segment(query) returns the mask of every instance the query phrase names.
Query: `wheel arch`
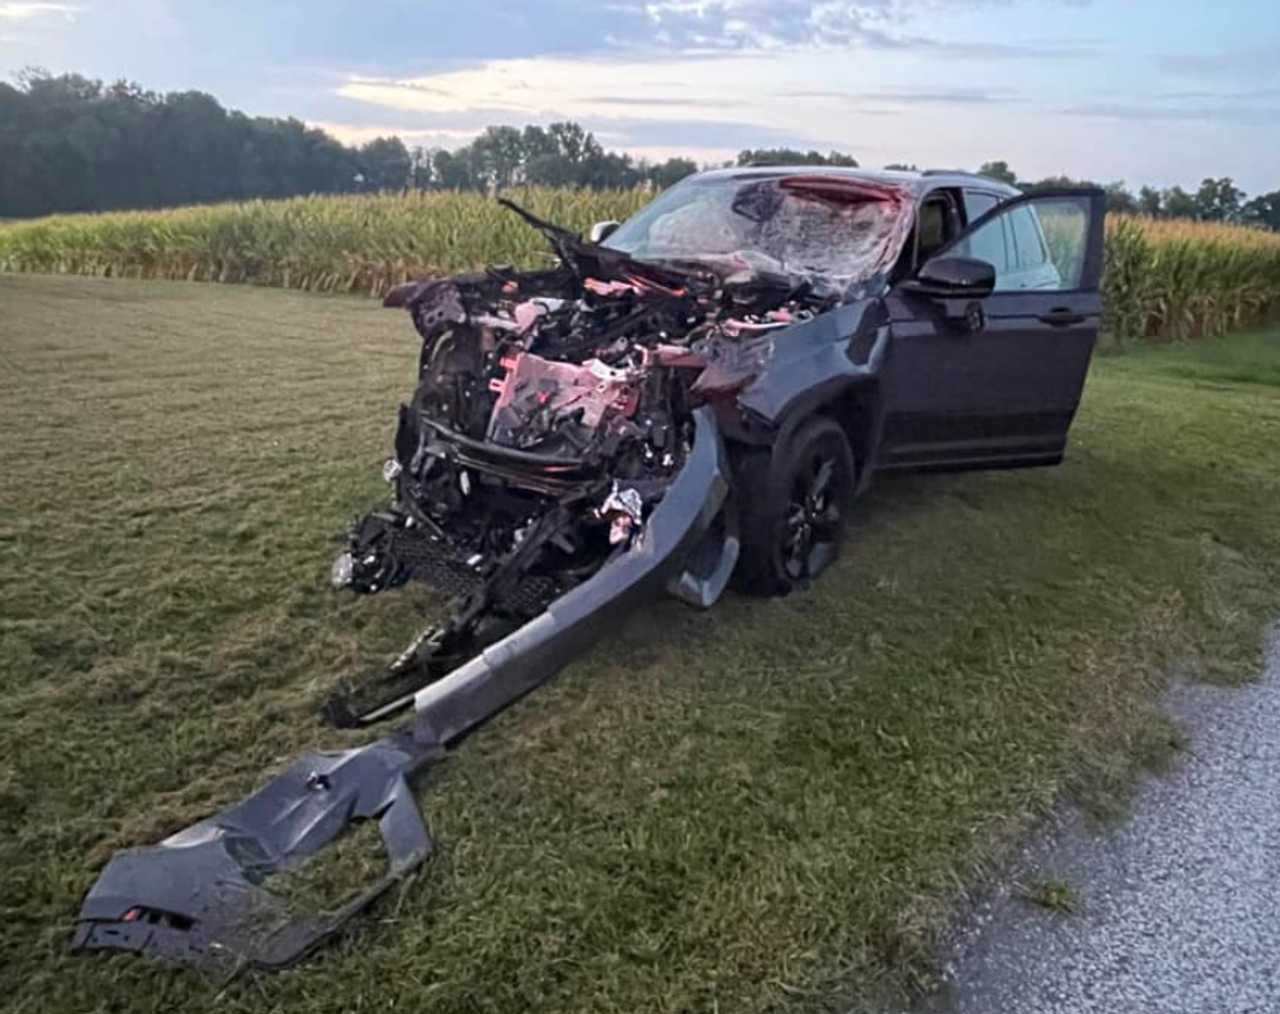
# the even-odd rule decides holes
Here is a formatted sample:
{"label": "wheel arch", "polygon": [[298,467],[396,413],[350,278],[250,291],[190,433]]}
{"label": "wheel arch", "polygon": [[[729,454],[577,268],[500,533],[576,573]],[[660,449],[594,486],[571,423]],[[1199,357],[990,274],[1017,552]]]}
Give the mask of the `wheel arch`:
{"label": "wheel arch", "polygon": [[799,427],[812,417],[820,415],[831,418],[841,426],[853,452],[857,491],[864,489],[874,468],[877,449],[883,425],[883,397],[878,379],[874,376],[852,377],[845,376],[831,379],[808,390],[788,405],[780,420],[773,444],[774,448],[786,447]]}

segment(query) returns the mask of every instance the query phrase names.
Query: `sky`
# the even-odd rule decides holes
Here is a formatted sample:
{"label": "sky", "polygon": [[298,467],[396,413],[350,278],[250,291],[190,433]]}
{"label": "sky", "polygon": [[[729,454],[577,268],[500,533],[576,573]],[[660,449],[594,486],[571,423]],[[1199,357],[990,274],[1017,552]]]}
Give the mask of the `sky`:
{"label": "sky", "polygon": [[296,116],[353,143],[395,133],[411,145],[458,147],[489,125],[577,120],[594,131],[604,145],[653,160],[679,154],[702,162],[725,161],[744,148],[783,146],[847,151],[869,166],[905,161],[924,167],[975,168],[985,161],[1004,158],[1023,179],[1058,174],[1138,185],[1194,187],[1205,176],[1230,176],[1250,194],[1280,189],[1280,8],[1275,0],[624,0],[14,0],[0,0],[0,77],[33,65],[108,80],[128,78],[156,91],[202,90],[251,115]]}

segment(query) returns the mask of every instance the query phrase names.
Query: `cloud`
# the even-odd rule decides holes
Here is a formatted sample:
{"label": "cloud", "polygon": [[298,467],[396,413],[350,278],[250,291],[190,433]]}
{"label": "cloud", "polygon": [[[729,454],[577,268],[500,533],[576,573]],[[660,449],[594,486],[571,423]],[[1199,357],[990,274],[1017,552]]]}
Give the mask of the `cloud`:
{"label": "cloud", "polygon": [[947,88],[932,90],[879,90],[859,92],[831,91],[791,91],[783,93],[784,97],[817,100],[827,100],[859,104],[868,102],[895,105],[922,106],[927,105],[993,105],[1025,102],[1026,99],[1011,91],[1002,89]]}
{"label": "cloud", "polygon": [[1189,107],[1164,105],[1093,102],[1064,108],[1058,111],[1066,115],[1115,120],[1148,122],[1153,121],[1225,123],[1253,126],[1268,126],[1280,123],[1280,108],[1251,107],[1230,103],[1208,106]]}
{"label": "cloud", "polygon": [[380,88],[403,89],[413,92],[434,95],[447,96],[451,93],[446,90],[432,86],[419,79],[409,80],[404,80],[389,78],[368,77],[359,75],[353,75],[348,80],[349,84],[357,86],[370,86]]}
{"label": "cloud", "polygon": [[[740,80],[769,71],[768,58],[724,57],[715,68],[698,61],[616,56],[611,59],[574,57],[495,60],[431,75],[407,78],[351,76],[336,90],[339,98],[404,112],[449,113],[465,109],[499,112],[519,120],[552,109],[576,119],[594,113],[602,106],[658,109],[676,107],[705,114],[708,119],[720,117],[745,102]],[[625,83],[625,93],[595,96],[602,80]],[[683,74],[685,82],[672,88],[670,81],[673,71]]]}
{"label": "cloud", "polygon": [[[956,6],[934,0],[680,0],[633,0],[612,5],[621,12],[643,11],[652,31],[652,42],[683,52],[765,52],[811,48],[895,50],[922,50],[937,54],[973,58],[1051,58],[1083,55],[1091,46],[1086,40],[1031,41],[1018,44],[953,40],[906,30],[913,21]],[[973,0],[961,6],[980,8],[1006,5],[1010,0]],[[1077,6],[1080,0],[1059,0]]]}
{"label": "cloud", "polygon": [[742,122],[689,119],[668,119],[589,117],[583,122],[607,145],[629,150],[659,146],[676,150],[697,150],[738,151],[745,148],[776,147],[792,147],[806,149],[827,149],[843,147],[840,143],[827,138],[813,136],[807,131]]}
{"label": "cloud", "polygon": [[1185,54],[1171,54],[1160,57],[1158,61],[1162,68],[1176,73],[1213,76],[1245,76],[1253,80],[1259,77],[1275,79],[1280,76],[1280,64],[1276,55],[1280,50],[1280,37],[1263,45],[1226,51]]}
{"label": "cloud", "polygon": [[[581,102],[593,105],[635,107],[644,106],[667,107],[682,107],[699,106],[705,104],[703,100],[691,98],[680,98],[665,96],[646,97],[642,96],[589,96],[581,99]],[[721,106],[736,105],[740,106],[745,103],[734,101],[718,100],[717,104]]]}
{"label": "cloud", "polygon": [[362,145],[377,138],[398,137],[408,146],[422,146],[428,148],[455,148],[471,141],[481,132],[479,128],[472,126],[451,128],[445,127],[420,127],[416,129],[406,129],[401,125],[384,123],[378,124],[333,122],[321,120],[308,120],[306,125],[322,130],[348,145]]}
{"label": "cloud", "polygon": [[331,125],[346,133],[358,130],[375,130],[384,135],[391,133],[404,135],[427,132],[468,137],[478,133],[484,126],[504,124],[518,126],[544,116],[544,111],[502,106],[475,106],[461,105],[449,108],[419,109],[374,103],[378,107],[372,114],[368,103],[339,95],[313,98],[303,118],[319,125]]}
{"label": "cloud", "polygon": [[[845,144],[801,130],[743,122],[688,119],[657,119],[598,115],[582,117],[580,123],[593,132],[605,147],[659,160],[678,154],[700,161],[727,160],[744,148],[783,147],[826,150],[847,148]],[[503,119],[510,124],[522,126],[529,122],[549,123],[565,117],[552,110],[530,120],[487,116],[490,111],[462,110],[452,114],[382,117],[375,123],[337,119],[309,119],[307,124],[324,130],[347,144],[363,144],[379,137],[397,135],[409,146],[454,148],[471,141],[482,132],[481,123],[495,124]]]}
{"label": "cloud", "polygon": [[84,9],[80,6],[53,2],[8,2],[8,0],[0,0],[0,20],[23,21],[54,15],[61,15],[68,19],[72,19]]}
{"label": "cloud", "polygon": [[1163,100],[1178,101],[1210,101],[1233,102],[1250,102],[1262,100],[1280,99],[1280,87],[1272,88],[1257,88],[1227,92],[1198,90],[1163,92],[1155,97]]}

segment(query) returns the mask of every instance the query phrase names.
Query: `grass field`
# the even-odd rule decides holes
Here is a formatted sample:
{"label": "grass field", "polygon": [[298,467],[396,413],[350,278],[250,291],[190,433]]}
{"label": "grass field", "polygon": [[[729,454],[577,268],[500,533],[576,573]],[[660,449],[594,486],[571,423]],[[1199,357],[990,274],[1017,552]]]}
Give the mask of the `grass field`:
{"label": "grass field", "polygon": [[862,501],[849,550],[811,592],[768,603],[732,597],[705,614],[666,600],[620,624],[613,638],[468,740],[420,795],[441,849],[425,869],[339,942],[293,972],[242,978],[223,992],[200,976],[128,958],[70,958],[65,948],[80,899],[113,849],[153,841],[249,791],[299,750],[358,741],[321,726],[316,707],[339,676],[397,642],[430,598],[338,598],[326,587],[335,534],[385,489],[378,474],[417,356],[409,321],[368,301],[249,288],[0,275],[0,655],[5,661],[0,716],[0,980],[9,1010],[41,1012],[220,1008],[224,1010],[681,1011],[847,1010],[861,997],[928,977],[930,946],[958,899],[1030,820],[1066,792],[1105,810],[1116,803],[1136,766],[1166,758],[1178,736],[1152,705],[1171,668],[1234,681],[1256,664],[1262,624],[1280,610],[1280,332],[1138,351],[1095,364],[1067,462],[1061,469],[885,480]]}

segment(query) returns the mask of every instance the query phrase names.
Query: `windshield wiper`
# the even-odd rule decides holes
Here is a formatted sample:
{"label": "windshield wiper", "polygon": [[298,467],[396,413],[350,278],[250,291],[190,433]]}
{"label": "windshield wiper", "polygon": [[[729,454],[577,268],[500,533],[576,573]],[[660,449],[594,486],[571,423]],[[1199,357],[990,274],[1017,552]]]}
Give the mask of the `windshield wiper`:
{"label": "windshield wiper", "polygon": [[622,280],[628,275],[638,276],[668,288],[678,288],[687,284],[693,276],[690,272],[636,259],[622,251],[582,239],[578,234],[540,218],[509,199],[500,197],[497,202],[518,215],[547,238],[557,256],[579,281],[591,276],[602,280]]}

